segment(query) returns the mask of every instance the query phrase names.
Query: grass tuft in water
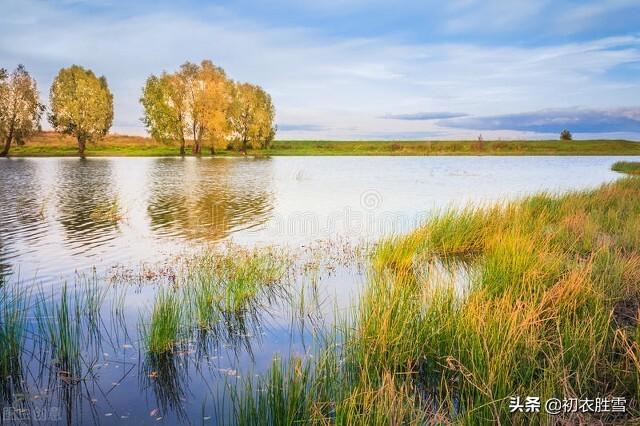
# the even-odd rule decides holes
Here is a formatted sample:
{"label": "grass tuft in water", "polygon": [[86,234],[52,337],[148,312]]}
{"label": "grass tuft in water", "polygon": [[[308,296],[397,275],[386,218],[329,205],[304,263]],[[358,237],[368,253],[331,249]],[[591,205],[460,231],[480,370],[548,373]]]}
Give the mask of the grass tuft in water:
{"label": "grass tuft in water", "polygon": [[143,322],[141,328],[144,341],[149,352],[156,355],[166,354],[172,352],[180,338],[180,333],[183,322],[184,313],[178,296],[174,290],[170,289],[168,290],[160,290],[156,296],[149,324]]}
{"label": "grass tuft in water", "polygon": [[4,384],[5,381],[12,378],[15,379],[19,377],[21,373],[21,362],[25,338],[28,295],[16,285],[8,284],[4,284],[0,289],[0,381]]}
{"label": "grass tuft in water", "polygon": [[74,382],[80,379],[82,362],[81,358],[82,344],[82,306],[78,292],[70,292],[68,286],[64,283],[59,299],[55,302],[41,291],[39,299],[36,303],[35,309],[40,336],[46,339],[52,362],[57,368],[60,377],[65,381]]}
{"label": "grass tuft in water", "polygon": [[640,174],[640,162],[619,161],[612,165],[611,170],[624,173],[631,174]]}

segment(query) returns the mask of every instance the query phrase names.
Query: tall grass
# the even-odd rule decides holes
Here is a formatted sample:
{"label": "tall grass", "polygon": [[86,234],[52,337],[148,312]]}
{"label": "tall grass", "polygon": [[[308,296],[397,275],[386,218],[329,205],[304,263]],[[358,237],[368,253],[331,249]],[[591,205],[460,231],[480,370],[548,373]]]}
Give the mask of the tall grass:
{"label": "tall grass", "polygon": [[16,285],[5,284],[0,287],[0,382],[4,384],[9,379],[15,379],[19,377],[21,372],[22,358],[26,329],[26,323],[28,295]]}
{"label": "tall grass", "polygon": [[171,352],[179,338],[191,337],[194,331],[200,336],[220,336],[222,328],[226,328],[228,336],[235,336],[246,333],[248,324],[260,308],[282,289],[278,284],[287,270],[288,261],[287,257],[267,250],[245,250],[237,248],[229,251],[203,251],[188,262],[186,274],[180,277],[172,290],[159,290],[148,321],[142,321],[141,331],[148,350],[156,355]]}
{"label": "tall grass", "polygon": [[82,344],[82,305],[78,292],[70,292],[66,282],[62,288],[59,300],[55,301],[45,295],[44,291],[40,292],[39,299],[36,303],[35,310],[40,336],[45,338],[48,344],[48,350],[53,363],[59,372],[60,377],[71,382],[80,380],[82,364],[81,360]]}
{"label": "tall grass", "polygon": [[[627,397],[629,418],[637,416],[640,380],[640,341],[638,325],[640,301],[640,178],[626,178],[593,191],[577,192],[561,196],[542,194],[488,208],[472,208],[442,213],[408,236],[382,241],[372,259],[372,268],[360,304],[344,327],[340,338],[344,343],[338,351],[329,344],[309,366],[291,368],[300,372],[296,379],[275,380],[285,393],[306,387],[305,397],[294,397],[309,422],[347,424],[484,424],[536,424],[606,422],[619,420],[610,414],[568,413],[553,417],[538,413],[510,413],[508,401],[511,396],[531,396],[564,398]],[[266,424],[278,424],[283,419],[291,419],[290,412],[283,409],[279,399],[260,399],[247,391],[239,404],[244,413],[262,414],[276,411],[283,415]],[[459,292],[457,274],[443,274],[428,265],[460,257],[471,264],[471,272],[462,275],[468,280],[466,292]],[[320,368],[317,359],[333,359],[332,368]],[[275,377],[292,377],[290,373],[279,373]],[[275,366],[268,379],[283,366]],[[339,383],[337,387],[325,386],[326,382]]]}
{"label": "tall grass", "polygon": [[640,162],[619,161],[613,164],[611,168],[614,171],[630,174],[640,174]]}
{"label": "tall grass", "polygon": [[184,308],[181,306],[179,298],[173,290],[160,290],[156,296],[152,310],[149,324],[143,322],[141,327],[144,341],[149,352],[156,355],[160,355],[171,353],[178,341],[183,323]]}

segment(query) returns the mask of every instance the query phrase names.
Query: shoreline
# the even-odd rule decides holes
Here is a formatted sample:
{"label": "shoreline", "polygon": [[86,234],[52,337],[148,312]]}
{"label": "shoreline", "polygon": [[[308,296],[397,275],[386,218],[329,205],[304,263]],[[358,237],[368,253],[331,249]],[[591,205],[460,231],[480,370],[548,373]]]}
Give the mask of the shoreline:
{"label": "shoreline", "polygon": [[[571,141],[549,140],[518,140],[508,141],[498,140],[484,141],[450,140],[435,141],[415,140],[397,141],[391,140],[379,141],[278,140],[274,142],[271,148],[263,150],[248,150],[247,155],[254,157],[296,156],[573,156],[625,156],[640,155],[640,141],[612,140],[577,140]],[[162,144],[148,137],[117,135],[108,135],[101,141],[87,146],[85,157],[180,157],[178,144]],[[42,132],[32,137],[22,146],[13,145],[9,153],[8,158],[43,157],[78,157],[76,140],[70,137],[50,132]],[[191,147],[188,143],[185,150],[189,153],[183,157],[243,157],[241,152],[216,147],[216,154],[209,154],[210,146],[203,146],[204,153],[200,155],[190,154]]]}

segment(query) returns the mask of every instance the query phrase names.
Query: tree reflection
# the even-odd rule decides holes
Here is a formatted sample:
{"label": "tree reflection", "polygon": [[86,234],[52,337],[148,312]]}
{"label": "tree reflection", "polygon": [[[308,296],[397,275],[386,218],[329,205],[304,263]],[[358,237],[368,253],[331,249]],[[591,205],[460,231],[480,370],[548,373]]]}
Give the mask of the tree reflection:
{"label": "tree reflection", "polygon": [[159,159],[154,165],[150,173],[150,196],[148,208],[152,229],[159,234],[199,240],[214,241],[222,239],[234,230],[253,227],[265,222],[273,208],[271,188],[271,165],[269,160],[223,159]]}
{"label": "tree reflection", "polygon": [[45,218],[46,199],[43,193],[42,182],[39,176],[39,170],[38,163],[22,159],[15,160],[3,160],[0,178],[0,283],[12,273],[12,263],[10,259],[14,257],[17,251],[14,247],[18,241],[23,240],[30,244],[36,244],[45,234],[47,226]]}
{"label": "tree reflection", "polygon": [[117,234],[121,217],[120,208],[117,197],[112,186],[113,179],[111,162],[107,160],[91,160],[81,159],[61,161],[57,176],[57,192],[59,221],[66,233],[66,243],[75,248],[86,250],[101,246],[113,238]]}

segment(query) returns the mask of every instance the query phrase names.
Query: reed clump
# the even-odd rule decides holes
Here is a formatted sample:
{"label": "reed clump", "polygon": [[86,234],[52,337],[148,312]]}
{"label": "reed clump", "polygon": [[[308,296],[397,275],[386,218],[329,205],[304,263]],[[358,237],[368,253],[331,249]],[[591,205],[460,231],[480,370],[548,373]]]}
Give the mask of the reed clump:
{"label": "reed clump", "polygon": [[[379,262],[361,309],[355,341],[364,340],[360,353],[363,362],[373,361],[378,378],[388,372],[435,384],[432,393],[455,419],[472,425],[481,420],[539,422],[541,417],[515,417],[509,413],[507,400],[512,396],[569,397],[625,396],[630,400],[637,396],[637,370],[627,367],[637,353],[639,281],[623,277],[636,276],[640,271],[637,259],[640,248],[637,233],[629,235],[628,231],[637,229],[640,216],[640,180],[630,178],[606,185],[595,191],[572,193],[562,196],[543,194],[491,208],[449,212],[434,218],[423,228],[403,240],[400,251],[403,268],[398,269],[394,251],[387,247],[378,254],[387,260]],[[471,275],[467,296],[454,298],[446,286],[425,295],[425,289],[434,287],[429,277],[415,278],[416,261],[428,261],[429,255],[444,257],[472,254],[478,273]],[[628,305],[637,307],[624,324],[616,320],[618,309]]]}
{"label": "reed clump", "polygon": [[619,161],[613,164],[611,168],[614,171],[630,174],[634,174],[635,175],[640,174],[640,162]]}
{"label": "reed clump", "polygon": [[186,271],[177,278],[171,288],[159,290],[152,308],[150,319],[141,321],[140,330],[148,351],[154,355],[171,354],[180,340],[191,339],[193,335],[207,333],[215,335],[223,328],[230,334],[236,334],[246,328],[251,319],[267,300],[275,296],[281,289],[280,284],[289,265],[287,256],[264,249],[246,250],[235,247],[224,251],[206,250],[192,257],[185,265]]}
{"label": "reed clump", "polygon": [[6,381],[17,378],[21,369],[22,359],[26,330],[27,305],[28,295],[16,285],[9,284],[5,284],[0,287],[0,382],[4,385]]}
{"label": "reed clump", "polygon": [[179,339],[184,311],[176,294],[173,290],[160,290],[157,295],[152,310],[149,324],[142,323],[142,329],[143,339],[149,352],[153,354],[160,355],[167,354],[172,352]]}
{"label": "reed clump", "polygon": [[[305,368],[295,367],[302,375],[294,385],[288,380],[279,382],[279,387],[304,386],[309,389],[304,400],[296,398],[308,422],[347,424],[540,424],[605,422],[621,421],[620,414],[564,413],[554,416],[538,413],[510,413],[510,397],[570,398],[623,397],[627,400],[626,420],[638,415],[640,388],[640,179],[629,177],[591,191],[574,192],[562,195],[541,194],[487,208],[470,208],[442,213],[409,235],[381,242],[373,256],[371,270],[359,305],[336,334],[341,346],[325,345]],[[460,276],[436,273],[428,264],[461,258],[470,265],[463,276],[465,288],[460,292]],[[244,412],[263,412],[267,403],[246,395],[255,395],[255,388],[243,390]]]}

